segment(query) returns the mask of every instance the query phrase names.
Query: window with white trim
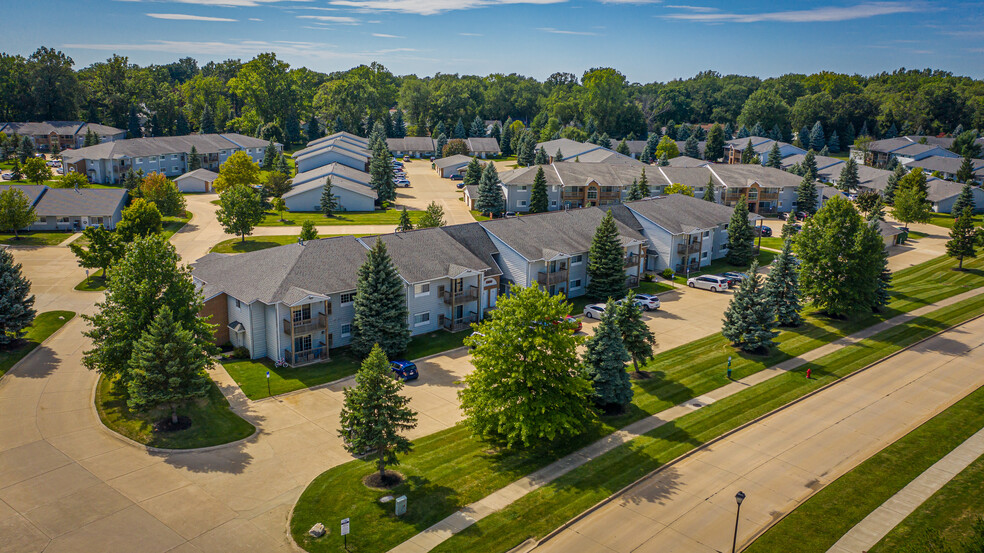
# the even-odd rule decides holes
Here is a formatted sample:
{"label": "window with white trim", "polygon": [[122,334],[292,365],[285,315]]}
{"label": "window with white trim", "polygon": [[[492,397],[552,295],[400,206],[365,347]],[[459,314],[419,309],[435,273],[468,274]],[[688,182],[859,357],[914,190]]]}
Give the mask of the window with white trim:
{"label": "window with white trim", "polygon": [[430,313],[428,312],[416,313],[413,318],[415,326],[427,325],[430,321]]}
{"label": "window with white trim", "polygon": [[572,265],[579,264],[583,262],[583,255],[576,255],[571,257],[571,263]]}
{"label": "window with white trim", "polygon": [[340,294],[340,304],[353,303],[355,294],[353,291],[348,293],[344,293]]}
{"label": "window with white trim", "polygon": [[241,308],[241,304],[240,300],[236,299],[235,301],[236,309]]}
{"label": "window with white trim", "polygon": [[702,252],[702,256],[701,257],[705,259],[708,257],[708,252]]}
{"label": "window with white trim", "polygon": [[525,200],[521,200],[518,202],[518,206],[521,207],[526,207],[527,205],[527,201]]}
{"label": "window with white trim", "polygon": [[582,283],[581,279],[576,279],[571,282],[571,289],[577,289],[581,288]]}
{"label": "window with white trim", "polygon": [[527,191],[528,187],[525,185],[521,186],[519,188],[520,191]]}
{"label": "window with white trim", "polygon": [[430,283],[425,283],[423,284],[416,284],[414,287],[414,293],[415,297],[426,296],[430,294]]}
{"label": "window with white trim", "polygon": [[342,324],[341,327],[341,336],[344,337],[349,337],[351,334],[351,324]]}
{"label": "window with white trim", "polygon": [[552,200],[550,205],[553,207],[556,207],[558,204],[557,200]]}

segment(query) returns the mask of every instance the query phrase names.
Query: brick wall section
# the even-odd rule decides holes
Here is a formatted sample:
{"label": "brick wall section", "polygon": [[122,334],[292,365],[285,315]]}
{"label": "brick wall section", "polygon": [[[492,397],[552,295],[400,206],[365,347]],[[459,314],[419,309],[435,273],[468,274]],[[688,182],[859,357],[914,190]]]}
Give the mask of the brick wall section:
{"label": "brick wall section", "polygon": [[222,345],[229,342],[229,338],[227,296],[223,293],[206,301],[201,312],[201,316],[211,316],[210,323],[219,326],[215,329],[214,338],[215,345]]}

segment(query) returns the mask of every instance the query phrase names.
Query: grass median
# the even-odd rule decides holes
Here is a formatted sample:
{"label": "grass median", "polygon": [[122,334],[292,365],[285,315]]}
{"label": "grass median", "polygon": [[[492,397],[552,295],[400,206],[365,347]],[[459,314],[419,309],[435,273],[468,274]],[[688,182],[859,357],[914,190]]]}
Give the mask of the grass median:
{"label": "grass median", "polygon": [[[320,212],[296,212],[284,211],[282,220],[280,212],[266,212],[263,219],[258,226],[300,226],[306,221],[310,220],[317,226],[356,225],[391,225],[395,227],[399,222],[403,209],[391,208],[392,209],[362,212],[352,211],[339,211],[329,218]],[[408,211],[411,221],[416,224],[425,213],[425,211]]]}
{"label": "grass median", "polygon": [[[331,549],[333,538],[309,542],[304,533],[314,522],[333,519],[336,515],[352,517],[366,531],[358,539],[363,551],[386,550],[466,505],[509,483],[628,424],[730,383],[725,374],[728,357],[733,357],[733,377],[739,379],[816,348],[885,319],[984,284],[982,274],[954,272],[948,259],[937,259],[899,272],[895,279],[898,289],[888,310],[851,321],[829,319],[807,312],[805,325],[779,334],[777,347],[767,356],[746,355],[733,349],[721,335],[709,336],[662,353],[645,367],[655,378],[634,382],[634,399],[625,415],[605,418],[576,439],[570,440],[549,451],[525,452],[490,452],[487,444],[475,439],[460,425],[416,441],[416,451],[402,458],[400,469],[409,479],[395,494],[406,494],[417,507],[400,519],[389,516],[387,506],[376,503],[379,494],[362,486],[360,477],[373,471],[371,464],[356,460],[324,473],[307,488],[296,507],[291,529],[298,542],[313,552]],[[556,527],[578,511],[554,520]],[[482,551],[480,538],[468,546]],[[601,498],[596,498],[581,506],[583,510]],[[604,497],[622,486],[606,489]]]}
{"label": "grass median", "polygon": [[55,332],[76,316],[75,312],[69,311],[50,311],[38,314],[30,327],[26,331],[21,341],[12,348],[0,350],[0,377],[4,374],[18,362],[36,348]]}
{"label": "grass median", "polygon": [[[296,235],[281,235],[249,237],[244,241],[240,238],[236,238],[223,241],[212,247],[209,251],[212,253],[224,253],[228,254],[243,253],[261,250],[283,245],[297,243],[300,236]],[[365,234],[355,234],[349,235],[333,234],[329,235],[318,236],[318,238],[328,238],[338,236],[348,236],[359,237],[368,236]]]}
{"label": "grass median", "polygon": [[[848,531],[910,482],[984,426],[984,388],[980,388],[865,461],[824,488],[796,509],[745,549],[745,553],[769,553],[777,551],[796,551],[800,553],[824,553]],[[975,504],[980,515],[984,501],[979,494]],[[882,551],[899,551],[897,546]],[[914,526],[921,529],[934,526]],[[966,517],[972,523],[973,517]]]}
{"label": "grass median", "polygon": [[55,246],[72,236],[72,233],[66,232],[47,232],[21,231],[16,236],[12,233],[4,232],[0,232],[0,244],[8,245],[18,247],[34,247]]}
{"label": "grass median", "polygon": [[227,401],[215,384],[210,382],[209,394],[204,398],[191,401],[178,409],[179,415],[191,418],[191,427],[184,430],[161,432],[154,429],[155,422],[170,415],[168,409],[159,409],[144,413],[132,411],[126,404],[125,396],[107,378],[100,376],[96,392],[95,403],[100,419],[110,429],[136,442],[153,447],[173,449],[192,449],[220,445],[249,437],[255,430],[254,426],[232,411]]}

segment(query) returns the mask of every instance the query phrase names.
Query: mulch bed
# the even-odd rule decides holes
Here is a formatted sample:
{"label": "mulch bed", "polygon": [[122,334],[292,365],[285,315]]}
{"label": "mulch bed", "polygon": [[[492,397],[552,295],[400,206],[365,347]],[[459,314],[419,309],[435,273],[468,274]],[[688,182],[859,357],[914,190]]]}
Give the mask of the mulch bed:
{"label": "mulch bed", "polygon": [[164,419],[158,420],[153,427],[154,432],[173,432],[185,430],[191,427],[192,423],[191,418],[184,416],[179,416],[176,423],[172,422],[172,418],[169,416]]}

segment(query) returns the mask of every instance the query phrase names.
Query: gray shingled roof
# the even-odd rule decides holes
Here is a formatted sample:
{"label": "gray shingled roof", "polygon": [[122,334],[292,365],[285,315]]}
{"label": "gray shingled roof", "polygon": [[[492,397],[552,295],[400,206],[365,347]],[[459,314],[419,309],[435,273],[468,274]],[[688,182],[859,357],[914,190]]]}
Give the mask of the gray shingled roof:
{"label": "gray shingled roof", "polygon": [[348,132],[343,131],[328,135],[307,143],[306,147],[310,147],[340,139],[353,145],[360,146],[364,148],[369,148],[368,139]]}
{"label": "gray shingled roof", "polygon": [[726,186],[737,187],[749,186],[753,182],[758,182],[761,186],[772,187],[797,187],[800,183],[802,178],[791,173],[778,169],[751,164],[722,164],[708,167],[723,181]]}
{"label": "gray shingled roof", "polygon": [[[481,226],[529,260],[550,259],[559,254],[571,255],[588,251],[596,228],[600,223],[606,212],[606,208],[593,207],[566,211],[556,211],[481,222]],[[623,246],[633,240],[644,241],[644,237],[637,231],[621,222],[617,222]]]}
{"label": "gray shingled roof", "polygon": [[[456,277],[465,269],[476,271],[484,271],[493,268],[488,263],[484,262],[440,228],[421,229],[377,236],[385,245],[401,276],[410,283],[422,282],[447,277]],[[376,237],[367,237],[362,241],[369,247],[375,243]]]}
{"label": "gray shingled roof", "polygon": [[88,124],[81,121],[43,121],[41,122],[14,122],[0,123],[0,132],[4,132],[9,135],[15,132],[20,135],[48,135],[53,131],[60,135],[69,135],[84,134],[89,128],[101,136],[108,136],[123,133],[123,130],[99,124]]}
{"label": "gray shingled roof", "polygon": [[[843,164],[846,162],[841,159],[825,156],[815,155],[815,160],[817,164],[818,171],[837,165]],[[795,164],[802,164],[807,154],[793,154],[783,159],[781,165],[783,169],[787,169]]]}
{"label": "gray shingled roof", "polygon": [[113,159],[152,156],[176,153],[189,153],[193,146],[199,154],[210,154],[225,150],[265,147],[269,142],[235,133],[195,135],[126,139],[108,142],[72,150],[66,150],[63,154],[64,160],[72,162],[84,159]]}
{"label": "gray shingled roof", "polygon": [[21,191],[27,196],[28,200],[32,206],[36,204],[39,198],[44,194],[48,187],[43,185],[0,185],[0,192],[5,192],[9,189],[13,188]]}
{"label": "gray shingled roof", "polygon": [[668,160],[669,162],[669,167],[684,168],[704,167],[710,164],[711,162],[682,155]]}
{"label": "gray shingled roof", "polygon": [[[733,212],[733,208],[680,194],[671,195],[626,203],[625,206],[633,212],[663,228],[672,234],[690,233],[699,230],[710,229],[729,222]],[[762,218],[757,215],[753,213],[748,215],[751,222]]]}
{"label": "gray shingled roof", "polygon": [[501,271],[493,257],[498,252],[494,244],[482,226],[478,222],[440,227],[442,231],[446,233],[467,249],[490,268],[486,274],[490,276],[502,275]]}
{"label": "gray shingled roof", "polygon": [[186,178],[196,178],[208,182],[214,181],[218,177],[218,173],[206,169],[201,168],[187,172],[175,178],[174,181],[179,181]]}
{"label": "gray shingled roof", "polygon": [[293,186],[297,186],[313,180],[317,180],[323,185],[325,176],[331,175],[333,178],[333,184],[336,177],[348,180],[352,182],[361,184],[369,187],[370,175],[366,172],[338,163],[331,163],[306,171],[297,173],[291,181]]}
{"label": "gray shingled roof", "polygon": [[73,189],[65,189],[47,188],[37,203],[36,210],[38,216],[70,217],[75,216],[108,216],[114,214],[126,201],[128,194],[125,189],[100,189],[82,188],[77,190]]}
{"label": "gray shingled roof", "polygon": [[497,139],[490,137],[473,137],[467,139],[468,148],[470,152],[487,153],[496,153],[500,152],[500,148]]}
{"label": "gray shingled roof", "polygon": [[576,157],[597,149],[601,148],[601,146],[588,143],[583,143],[564,138],[553,140],[536,144],[535,148],[537,151],[543,146],[548,156],[554,156],[559,148],[565,160],[572,160]]}
{"label": "gray shingled roof", "polygon": [[[958,172],[963,162],[963,158],[959,157],[955,158],[938,156],[931,156],[921,160],[911,161],[904,165],[909,168],[919,167],[928,172],[939,171],[954,174]],[[971,159],[972,171],[977,172],[984,168],[984,159]]]}
{"label": "gray shingled roof", "polygon": [[371,154],[368,149],[362,147],[348,142],[342,138],[337,138],[333,140],[319,143],[294,153],[293,158],[297,161],[303,160],[315,155],[329,151],[337,151],[352,158],[365,160],[370,158]]}
{"label": "gray shingled roof", "polygon": [[[325,183],[325,177],[332,176],[332,186],[375,199],[378,197],[376,191],[367,184],[352,179],[350,174],[340,171],[340,167],[344,165],[334,163],[317,169],[303,173],[307,177],[298,184],[292,184],[291,190],[283,195],[285,199],[316,189],[321,189]],[[319,173],[315,177],[314,173]]]}
{"label": "gray shingled roof", "polygon": [[[547,185],[584,186],[590,181],[595,181],[601,186],[622,186],[631,185],[634,179],[639,179],[642,170],[646,168],[645,164],[636,165],[565,161],[542,166]],[[530,166],[500,173],[500,181],[506,185],[532,186],[535,177],[540,166]],[[647,174],[654,170],[650,168]]]}
{"label": "gray shingled roof", "polygon": [[458,154],[452,156],[435,160],[434,165],[436,169],[442,169],[453,166],[466,164],[470,163],[473,158],[474,157]]}

